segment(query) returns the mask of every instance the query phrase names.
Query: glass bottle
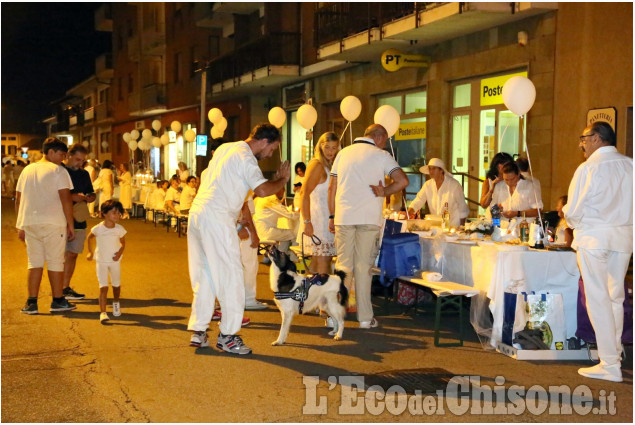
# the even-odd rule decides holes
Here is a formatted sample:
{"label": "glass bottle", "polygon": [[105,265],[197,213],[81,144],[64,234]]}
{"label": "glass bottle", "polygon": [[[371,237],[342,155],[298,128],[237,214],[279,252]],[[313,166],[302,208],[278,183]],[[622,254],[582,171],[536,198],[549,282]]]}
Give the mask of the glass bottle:
{"label": "glass bottle", "polygon": [[524,211],[522,220],[519,225],[520,237],[521,242],[526,244],[529,240],[529,225],[526,220],[526,216]]}
{"label": "glass bottle", "polygon": [[537,216],[535,223],[536,223],[535,238],[535,244],[533,248],[538,249],[544,249],[544,244],[543,240],[544,236],[543,230],[539,219]]}
{"label": "glass bottle", "polygon": [[448,203],[446,201],[442,214],[442,225],[443,229],[448,230],[449,230],[450,226],[450,215]]}

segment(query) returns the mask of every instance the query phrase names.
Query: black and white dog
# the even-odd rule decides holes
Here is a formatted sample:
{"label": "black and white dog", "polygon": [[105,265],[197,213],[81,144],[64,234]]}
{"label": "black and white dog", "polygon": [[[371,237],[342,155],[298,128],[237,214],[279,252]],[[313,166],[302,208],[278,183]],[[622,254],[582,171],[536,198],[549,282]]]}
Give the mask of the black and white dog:
{"label": "black and white dog", "polygon": [[286,253],[280,251],[274,245],[269,252],[272,263],[270,269],[270,288],[276,295],[274,300],[282,315],[282,322],[278,339],[271,345],[283,345],[288,335],[293,316],[298,313],[312,312],[319,308],[324,311],[334,320],[335,328],[328,335],[334,335],[334,340],[342,340],[346,307],[348,300],[348,290],[343,284],[346,274],[342,271],[335,271],[335,275],[317,275],[309,279],[316,283],[305,282],[306,277],[298,274],[296,266]]}

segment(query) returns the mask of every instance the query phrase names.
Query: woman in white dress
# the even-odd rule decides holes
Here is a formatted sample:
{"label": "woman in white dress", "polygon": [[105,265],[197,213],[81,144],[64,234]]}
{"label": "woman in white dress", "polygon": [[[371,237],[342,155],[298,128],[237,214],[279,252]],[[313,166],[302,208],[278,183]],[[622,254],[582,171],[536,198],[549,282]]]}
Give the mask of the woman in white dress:
{"label": "woman in white dress", "polygon": [[[328,205],[328,188],[330,177],[330,171],[334,160],[340,149],[339,137],[334,132],[327,132],[322,135],[318,141],[315,150],[314,158],[310,161],[304,178],[301,211],[302,218],[298,235],[298,244],[304,243],[304,251],[306,255],[312,255],[311,267],[313,272],[331,274],[331,259],[336,253],[334,236],[328,229],[329,214]],[[315,235],[322,241],[319,245],[314,243],[311,237]]]}
{"label": "woman in white dress", "polygon": [[99,173],[98,178],[100,181],[101,192],[99,198],[99,209],[101,212],[101,205],[106,201],[111,199],[113,195],[114,191],[114,177],[112,169],[113,163],[109,160],[105,160]]}
{"label": "woman in white dress", "polygon": [[184,162],[179,162],[178,164],[178,168],[177,173],[179,177],[179,187],[185,187],[187,184],[187,180],[190,175],[187,166]]}
{"label": "woman in white dress", "polygon": [[125,212],[122,218],[125,219],[129,219],[129,211],[132,207],[132,178],[129,169],[130,168],[128,163],[121,163],[119,169],[120,174],[117,178],[119,182],[120,186],[120,190],[119,201],[121,202]]}

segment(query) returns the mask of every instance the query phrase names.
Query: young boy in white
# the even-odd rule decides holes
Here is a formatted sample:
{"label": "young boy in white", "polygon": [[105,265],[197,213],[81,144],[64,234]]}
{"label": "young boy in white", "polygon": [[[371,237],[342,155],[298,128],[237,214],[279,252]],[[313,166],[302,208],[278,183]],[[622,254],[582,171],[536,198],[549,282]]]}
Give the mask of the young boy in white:
{"label": "young boy in white", "polygon": [[[104,221],[93,227],[87,239],[88,251],[87,258],[90,262],[94,257],[96,261],[96,269],[100,290],[99,302],[100,306],[100,321],[104,323],[110,320],[106,310],[108,287],[108,280],[109,274],[113,291],[113,316],[117,317],[121,315],[120,306],[120,262],[125,246],[125,237],[126,231],[121,225],[117,224],[124,212],[123,205],[119,201],[109,200],[102,204],[101,209]],[[97,250],[94,250],[94,239],[96,239]]]}

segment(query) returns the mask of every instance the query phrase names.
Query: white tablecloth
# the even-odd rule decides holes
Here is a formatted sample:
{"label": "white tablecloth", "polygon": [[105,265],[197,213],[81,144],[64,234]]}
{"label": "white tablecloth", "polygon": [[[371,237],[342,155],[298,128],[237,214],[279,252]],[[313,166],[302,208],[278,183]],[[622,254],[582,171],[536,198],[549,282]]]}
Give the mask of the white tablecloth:
{"label": "white tablecloth", "polygon": [[[471,310],[471,321],[479,336],[489,339],[489,343],[495,348],[502,334],[504,292],[511,282],[523,280],[527,291],[539,291],[562,294],[565,312],[566,339],[575,336],[577,325],[577,304],[579,272],[575,252],[558,252],[542,250],[516,251],[500,251],[496,245],[486,246],[478,246],[445,241],[443,237],[436,238],[420,238],[422,249],[422,270],[441,272],[445,279],[477,288],[482,291],[482,296],[473,300]],[[488,302],[493,318],[493,324],[483,306]]]}

